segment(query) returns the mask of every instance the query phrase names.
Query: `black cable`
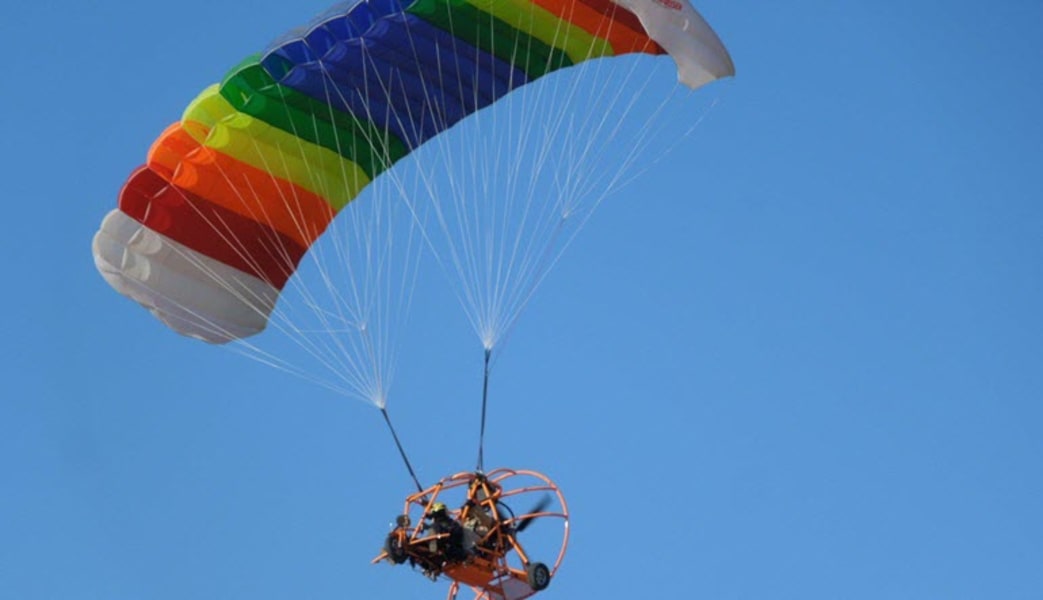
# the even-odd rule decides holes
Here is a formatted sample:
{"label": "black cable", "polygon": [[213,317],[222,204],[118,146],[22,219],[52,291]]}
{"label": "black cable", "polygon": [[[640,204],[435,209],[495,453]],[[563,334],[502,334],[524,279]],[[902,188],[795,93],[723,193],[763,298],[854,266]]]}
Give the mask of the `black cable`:
{"label": "black cable", "polygon": [[423,488],[418,479],[395,430],[391,422],[386,407],[381,409],[381,412],[394,440],[407,469],[413,480],[419,492],[423,493]]}
{"label": "black cable", "polygon": [[487,348],[484,355],[484,369],[482,401],[480,431],[477,466],[476,470],[480,473],[483,472],[483,456],[484,438],[486,418],[489,377],[490,365],[491,349]]}

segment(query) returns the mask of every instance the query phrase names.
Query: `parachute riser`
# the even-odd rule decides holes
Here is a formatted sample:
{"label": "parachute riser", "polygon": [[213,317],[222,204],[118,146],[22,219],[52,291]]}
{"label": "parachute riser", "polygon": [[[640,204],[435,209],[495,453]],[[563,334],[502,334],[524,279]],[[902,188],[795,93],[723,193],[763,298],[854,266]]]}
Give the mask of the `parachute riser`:
{"label": "parachute riser", "polygon": [[479,441],[476,473],[482,473],[484,469],[483,462],[484,464],[484,439],[486,419],[490,369],[490,363],[492,348],[486,348],[484,352],[483,384],[482,391],[482,398]]}
{"label": "parachute riser", "polygon": [[411,464],[388,414],[386,407],[382,407],[380,410],[386,424],[391,434],[402,459],[418,491],[423,494],[424,490]]}

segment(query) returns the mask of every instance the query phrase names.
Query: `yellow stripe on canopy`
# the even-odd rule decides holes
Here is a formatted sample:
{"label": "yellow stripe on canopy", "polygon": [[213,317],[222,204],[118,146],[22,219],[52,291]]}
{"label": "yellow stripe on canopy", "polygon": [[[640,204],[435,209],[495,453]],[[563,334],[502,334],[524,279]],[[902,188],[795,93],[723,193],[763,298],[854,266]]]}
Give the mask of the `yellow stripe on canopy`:
{"label": "yellow stripe on canopy", "polygon": [[575,63],[596,57],[614,55],[614,50],[607,40],[595,36],[566,20],[560,19],[552,13],[528,0],[464,0],[469,4],[507,23],[513,27],[532,36],[549,45],[562,51]]}
{"label": "yellow stripe on canopy", "polygon": [[364,171],[353,162],[330,150],[304,140],[235,109],[219,92],[219,85],[213,85],[206,89],[186,109],[182,118],[182,126],[192,137],[204,145],[323,197],[337,211],[351,201],[370,180]]}

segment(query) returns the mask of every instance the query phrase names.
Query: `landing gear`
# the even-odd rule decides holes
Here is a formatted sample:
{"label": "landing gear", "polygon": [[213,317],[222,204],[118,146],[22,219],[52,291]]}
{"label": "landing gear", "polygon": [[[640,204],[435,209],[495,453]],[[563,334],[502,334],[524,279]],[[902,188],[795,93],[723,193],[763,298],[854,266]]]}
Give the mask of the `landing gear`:
{"label": "landing gear", "polygon": [[526,568],[527,580],[531,588],[536,591],[542,591],[548,587],[551,579],[550,569],[545,564],[538,562],[529,564]]}
{"label": "landing gear", "polygon": [[392,532],[386,538],[384,546],[384,550],[387,554],[388,559],[394,564],[403,564],[408,559],[408,555],[402,541],[402,536],[398,535],[398,532]]}

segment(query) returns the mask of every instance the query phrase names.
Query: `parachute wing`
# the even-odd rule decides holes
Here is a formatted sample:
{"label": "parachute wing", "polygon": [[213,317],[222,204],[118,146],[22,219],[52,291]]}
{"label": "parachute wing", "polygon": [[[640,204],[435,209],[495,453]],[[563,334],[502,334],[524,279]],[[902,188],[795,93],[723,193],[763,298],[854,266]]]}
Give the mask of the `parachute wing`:
{"label": "parachute wing", "polygon": [[691,88],[734,73],[731,60],[717,36],[685,0],[490,0],[369,0],[336,6],[304,30],[298,30],[229,71],[221,83],[204,90],[152,146],[145,164],[130,175],[119,195],[118,207],[104,219],[92,245],[97,269],[116,290],[141,304],[176,332],[219,344],[250,336],[264,330],[280,293],[306,253],[335,217],[370,182],[429,139],[512,91],[549,73],[594,58],[636,53],[671,55],[678,65],[679,79]]}

